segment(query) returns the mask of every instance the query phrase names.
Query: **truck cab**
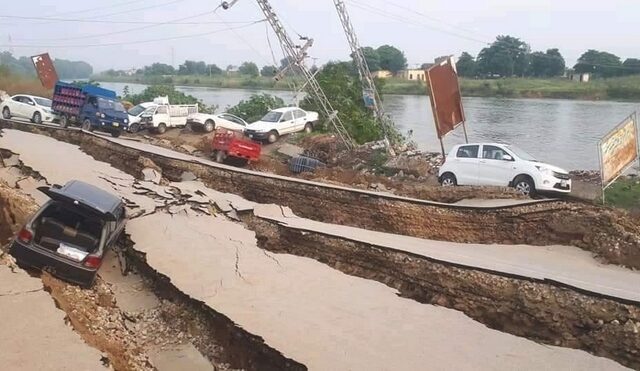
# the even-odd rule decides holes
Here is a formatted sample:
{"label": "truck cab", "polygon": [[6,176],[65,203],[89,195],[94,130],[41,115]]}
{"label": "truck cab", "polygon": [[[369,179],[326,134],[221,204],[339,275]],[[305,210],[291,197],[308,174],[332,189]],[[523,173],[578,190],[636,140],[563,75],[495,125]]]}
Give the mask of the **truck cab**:
{"label": "truck cab", "polygon": [[128,115],[122,104],[117,100],[116,93],[110,90],[90,85],[78,86],[61,82],[58,82],[55,87],[52,108],[54,112],[60,116],[60,126],[65,127],[71,124],[76,125],[81,125],[83,129],[88,131],[99,130],[109,132],[113,137],[118,137],[122,131],[127,130],[129,122]]}
{"label": "truck cab", "polygon": [[173,105],[169,104],[169,100],[167,96],[155,98],[153,102],[155,105],[145,111],[142,115],[141,125],[147,128],[151,129],[160,134],[165,133],[168,128],[177,127],[182,127],[186,126],[188,116],[192,114],[198,113],[198,104],[191,104]]}

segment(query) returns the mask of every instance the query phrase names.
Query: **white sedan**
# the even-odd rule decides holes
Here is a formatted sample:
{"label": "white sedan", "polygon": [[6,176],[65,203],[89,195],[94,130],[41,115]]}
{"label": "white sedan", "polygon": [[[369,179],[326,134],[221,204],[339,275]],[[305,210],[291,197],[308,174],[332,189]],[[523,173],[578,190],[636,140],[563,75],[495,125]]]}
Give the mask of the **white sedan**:
{"label": "white sedan", "polygon": [[318,121],[319,117],[318,113],[310,111],[305,111],[296,107],[285,107],[270,111],[259,121],[249,124],[245,130],[245,135],[254,140],[265,141],[269,143],[273,143],[277,141],[281,135],[290,133],[303,132],[309,133],[313,131],[314,127]]}
{"label": "white sedan", "polygon": [[479,144],[467,144],[454,146],[446,158],[439,171],[439,181],[444,186],[467,185],[506,186],[514,187],[518,192],[530,196],[538,191],[569,193],[572,185],[569,173],[565,170],[555,166],[537,161],[534,157],[515,146],[495,143],[481,143]]}
{"label": "white sedan", "polygon": [[199,113],[188,115],[187,120],[187,126],[189,126],[193,129],[198,129],[203,130],[206,132],[211,132],[218,128],[224,128],[232,131],[243,132],[247,124],[243,119],[228,113],[213,114]]}
{"label": "white sedan", "polygon": [[41,97],[28,95],[15,95],[1,102],[0,105],[0,110],[4,119],[9,119],[13,117],[19,117],[28,119],[37,124],[39,124],[45,121],[53,121],[59,118],[51,109],[52,101],[49,99]]}

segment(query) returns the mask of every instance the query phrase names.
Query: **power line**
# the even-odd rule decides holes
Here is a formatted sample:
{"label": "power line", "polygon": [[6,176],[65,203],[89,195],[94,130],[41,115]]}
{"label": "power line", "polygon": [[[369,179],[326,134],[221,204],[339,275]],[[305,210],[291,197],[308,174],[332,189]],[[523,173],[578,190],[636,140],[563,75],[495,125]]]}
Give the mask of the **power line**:
{"label": "power line", "polygon": [[[110,16],[119,15],[127,13],[131,13],[144,10],[153,9],[182,2],[186,0],[174,0],[169,2],[142,7],[132,9],[128,9],[124,11],[113,12],[111,13],[102,14],[94,16],[79,18],[79,20],[93,20],[97,18],[101,18]],[[52,23],[56,23],[59,21],[55,18],[45,19],[52,21],[50,22],[36,24],[39,25],[43,25]],[[12,16],[0,16],[0,18],[8,18],[23,19],[28,17]],[[46,17],[40,17],[43,18],[48,18]]]}
{"label": "power line", "polygon": [[[456,37],[480,43],[486,46],[490,46],[493,42],[478,39],[462,35],[423,23],[389,11],[366,4],[362,3],[357,0],[347,0],[355,7],[368,12],[379,15],[387,19],[391,18],[404,24],[408,23],[411,24],[427,28]],[[627,70],[632,70],[633,68],[617,65],[594,64],[590,63],[585,63],[585,64],[598,67],[622,69]],[[539,57],[557,60],[556,56],[541,54]],[[523,50],[516,48],[503,48],[503,50],[510,50],[520,52]]]}
{"label": "power line", "polygon": [[64,14],[65,15],[86,13],[94,11],[118,7],[135,3],[138,3],[148,1],[146,0],[136,0],[132,1],[126,1],[114,4],[111,4],[103,6],[92,8],[67,12],[61,12],[55,13],[52,15],[56,16]]}
{"label": "power line", "polygon": [[[190,22],[172,21],[145,21],[139,20],[131,21],[96,19],[86,19],[64,18],[38,17],[5,15],[4,15],[0,15],[0,18],[12,18],[30,20],[53,20],[57,22],[66,22],[89,23],[97,23],[120,24],[140,24],[161,25],[165,24],[178,25],[189,25],[212,24],[218,24],[225,23],[229,24],[240,23],[248,23],[243,21],[231,21],[227,22],[217,21]],[[207,14],[212,12],[208,11]]]}
{"label": "power line", "polygon": [[[245,25],[231,28],[220,29],[212,31],[164,38],[151,39],[134,41],[107,43],[90,44],[58,45],[27,45],[23,44],[17,45],[15,44],[9,46],[13,47],[26,48],[46,48],[53,49],[57,48],[61,49],[68,48],[79,48],[96,47],[115,46],[137,44],[147,43],[180,39],[201,37],[226,31],[231,31],[248,27],[265,21],[263,18],[262,20],[258,20]],[[0,45],[0,47],[8,47],[9,45]]]}
{"label": "power line", "polygon": [[[120,34],[147,29],[160,26],[176,24],[175,22],[185,21],[184,20],[196,18],[211,14],[211,11],[207,11],[205,12],[165,22],[159,22],[151,24],[133,28],[117,31],[99,34],[94,34],[74,37],[60,38],[37,39],[23,38],[15,39],[13,40],[32,41],[30,40],[39,41],[49,41],[70,40],[74,40],[85,39],[108,36]],[[251,21],[246,21],[244,22],[235,22],[246,24],[251,23]],[[202,25],[203,23],[194,22],[194,24]]]}

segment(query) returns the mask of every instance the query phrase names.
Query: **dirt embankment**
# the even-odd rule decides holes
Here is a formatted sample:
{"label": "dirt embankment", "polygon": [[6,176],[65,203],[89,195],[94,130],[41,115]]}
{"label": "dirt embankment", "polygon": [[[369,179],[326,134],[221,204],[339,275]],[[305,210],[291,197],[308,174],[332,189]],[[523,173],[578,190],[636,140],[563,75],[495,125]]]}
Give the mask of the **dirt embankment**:
{"label": "dirt embankment", "polygon": [[492,328],[552,345],[582,349],[596,355],[613,359],[625,365],[636,369],[640,368],[640,335],[640,307],[584,294],[546,283],[512,278],[437,262],[422,257],[321,234],[290,229],[248,214],[242,214],[242,219],[255,232],[260,246],[275,253],[286,253],[310,258],[326,264],[347,274],[378,281],[398,290],[402,296],[424,303],[438,305],[460,310],[472,318]]}
{"label": "dirt embankment", "polygon": [[8,185],[0,181],[0,246],[6,244],[22,226],[27,220],[38,208],[38,207],[33,199],[8,186]]}
{"label": "dirt embankment", "polygon": [[[640,269],[640,223],[622,212],[588,204],[557,201],[533,205],[493,209],[458,208],[353,191],[326,187],[211,167],[192,162],[171,159],[153,154],[143,153],[163,170],[163,175],[173,181],[179,181],[184,171],[192,172],[208,186],[220,191],[238,194],[251,201],[262,203],[273,203],[290,207],[297,215],[314,220],[430,239],[457,242],[542,245],[555,244],[573,245],[592,252],[606,262]],[[142,166],[137,160],[141,155],[141,151],[114,144],[104,139],[73,131],[48,130],[47,133],[58,139],[78,145],[87,153],[99,161],[104,161],[134,176],[140,173]],[[20,125],[18,129],[35,130],[28,126]]]}

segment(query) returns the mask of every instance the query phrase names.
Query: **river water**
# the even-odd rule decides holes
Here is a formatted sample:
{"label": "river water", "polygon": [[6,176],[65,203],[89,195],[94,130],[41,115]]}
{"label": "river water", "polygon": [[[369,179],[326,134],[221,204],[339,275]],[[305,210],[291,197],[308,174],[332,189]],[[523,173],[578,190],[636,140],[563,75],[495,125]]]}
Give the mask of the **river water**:
{"label": "river water", "polygon": [[[536,99],[471,98],[464,98],[464,105],[467,118],[467,128],[470,141],[491,141],[515,144],[529,152],[542,161],[552,163],[570,170],[579,169],[595,169],[599,168],[597,144],[600,138],[638,108],[637,103]],[[429,99],[425,96],[399,95],[386,95],[384,104],[386,111],[392,118],[400,130],[405,134],[413,130],[412,138],[421,150],[437,152],[441,149],[436,136]],[[218,112],[243,100],[249,98],[252,94],[265,92],[281,97],[288,103],[293,101],[294,93],[286,91],[271,91],[226,89],[199,87],[177,87],[177,89],[200,99],[206,104],[219,106]],[[103,87],[114,90],[120,95],[127,84],[132,93],[138,93],[144,89],[146,85],[118,83],[100,83]],[[452,145],[465,142],[463,132],[461,128],[448,135],[445,141],[445,147],[448,151]]]}

